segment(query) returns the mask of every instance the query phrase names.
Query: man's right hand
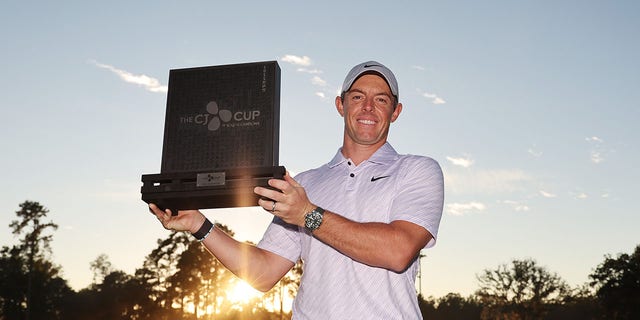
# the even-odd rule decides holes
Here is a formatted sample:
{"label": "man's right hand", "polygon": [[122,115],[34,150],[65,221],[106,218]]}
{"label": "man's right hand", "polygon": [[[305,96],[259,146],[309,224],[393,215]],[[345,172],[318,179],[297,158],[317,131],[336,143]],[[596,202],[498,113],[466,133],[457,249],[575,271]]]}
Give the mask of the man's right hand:
{"label": "man's right hand", "polygon": [[186,210],[177,212],[177,215],[172,215],[171,209],[161,210],[156,204],[150,203],[149,208],[150,212],[155,215],[165,229],[176,231],[188,231],[192,233],[197,232],[204,222],[206,218],[199,210]]}

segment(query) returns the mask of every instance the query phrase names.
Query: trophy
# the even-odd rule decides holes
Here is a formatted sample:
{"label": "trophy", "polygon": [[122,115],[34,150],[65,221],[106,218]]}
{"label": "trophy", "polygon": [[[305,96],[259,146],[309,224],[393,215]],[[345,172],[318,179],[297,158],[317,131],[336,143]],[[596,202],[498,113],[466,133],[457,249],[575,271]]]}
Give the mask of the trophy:
{"label": "trophy", "polygon": [[272,178],[283,179],[285,168],[279,164],[280,69],[276,61],[260,62],[170,70],[162,155],[161,174],[142,174],[142,200],[148,203],[154,203],[163,209],[171,209],[174,214],[179,210],[234,207],[257,206],[258,195],[253,192],[255,186],[268,187],[267,181]]}

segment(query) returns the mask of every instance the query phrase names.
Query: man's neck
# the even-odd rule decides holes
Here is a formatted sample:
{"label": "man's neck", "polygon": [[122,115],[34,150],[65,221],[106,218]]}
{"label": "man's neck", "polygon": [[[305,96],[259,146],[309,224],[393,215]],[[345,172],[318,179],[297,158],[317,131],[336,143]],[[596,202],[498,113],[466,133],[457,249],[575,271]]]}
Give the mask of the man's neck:
{"label": "man's neck", "polygon": [[372,145],[365,145],[354,143],[350,141],[343,141],[342,153],[344,157],[350,159],[356,165],[358,165],[364,161],[368,160],[372,155],[386,143],[386,141],[382,141],[381,143],[377,143]]}

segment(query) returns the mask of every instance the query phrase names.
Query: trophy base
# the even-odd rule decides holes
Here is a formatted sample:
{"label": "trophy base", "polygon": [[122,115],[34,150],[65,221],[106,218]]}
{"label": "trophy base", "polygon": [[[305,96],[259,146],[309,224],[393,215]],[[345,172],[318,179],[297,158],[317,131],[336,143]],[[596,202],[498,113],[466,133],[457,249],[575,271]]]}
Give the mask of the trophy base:
{"label": "trophy base", "polygon": [[286,169],[282,166],[268,167],[238,168],[207,172],[185,172],[152,174],[142,175],[143,186],[141,188],[142,200],[148,203],[153,203],[162,209],[171,209],[172,213],[177,214],[177,210],[203,209],[257,206],[257,202],[260,197],[253,192],[255,186],[268,187],[268,179],[283,179]]}

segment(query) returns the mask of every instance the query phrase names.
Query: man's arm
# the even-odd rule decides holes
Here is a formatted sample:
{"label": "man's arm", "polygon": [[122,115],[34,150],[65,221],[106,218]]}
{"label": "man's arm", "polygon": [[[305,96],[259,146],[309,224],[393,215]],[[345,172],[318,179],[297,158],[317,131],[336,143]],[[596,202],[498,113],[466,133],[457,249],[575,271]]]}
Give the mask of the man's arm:
{"label": "man's arm", "polygon": [[352,221],[332,212],[325,211],[321,226],[313,232],[314,236],[349,257],[357,261],[371,266],[383,268],[396,272],[401,272],[406,269],[424,246],[432,239],[432,235],[422,227],[410,222],[399,220],[388,223],[371,222],[367,223],[361,223]]}
{"label": "man's arm", "polygon": [[[203,245],[228,269],[237,276],[244,280],[258,290],[265,292],[272,288],[295,264],[276,254],[249,244],[237,241],[219,229],[214,227],[210,234],[202,241]],[[155,204],[149,204],[150,210],[158,219],[166,229],[180,231],[187,231],[194,233],[201,227],[206,218],[200,211],[195,210],[179,211],[178,216],[172,216],[170,212],[161,211]]]}
{"label": "man's arm", "polygon": [[[325,211],[321,226],[313,232],[314,236],[340,252],[359,262],[372,266],[384,268],[397,272],[404,271],[422,249],[433,237],[427,230],[417,224],[400,220],[387,223],[372,222],[361,223],[350,220],[336,213]],[[316,207],[308,198],[303,187],[287,174],[283,180],[271,179],[268,184],[281,191],[276,191],[260,187],[255,188],[256,193],[267,198],[259,200],[259,204],[266,210],[279,217],[288,223],[304,227],[304,215]],[[272,211],[273,201],[267,199],[273,199],[277,201],[276,210]]]}

